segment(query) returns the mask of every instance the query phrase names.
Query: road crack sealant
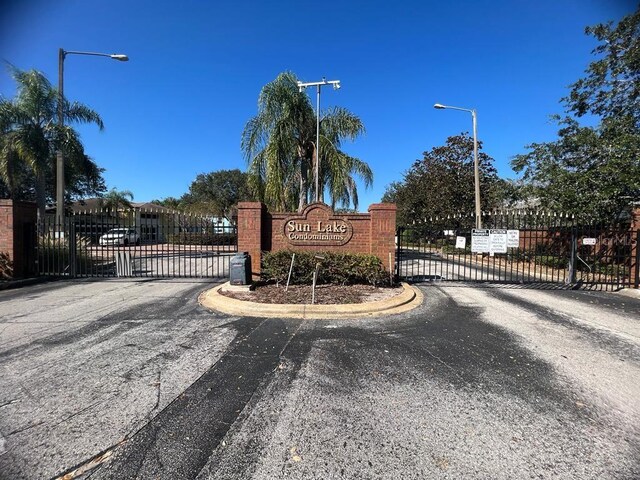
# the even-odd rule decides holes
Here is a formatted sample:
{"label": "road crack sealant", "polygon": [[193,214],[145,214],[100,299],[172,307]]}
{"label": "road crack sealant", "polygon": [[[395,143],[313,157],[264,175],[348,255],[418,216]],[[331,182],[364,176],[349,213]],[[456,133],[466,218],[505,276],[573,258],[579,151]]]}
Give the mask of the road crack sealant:
{"label": "road crack sealant", "polygon": [[[249,332],[244,334],[218,362],[116,451],[110,461],[91,475],[97,479],[140,477],[145,478],[193,479],[206,463],[210,455],[251,399],[256,389],[278,369],[283,352],[300,327],[302,321],[290,320],[263,320]],[[240,323],[256,324],[252,320],[240,319]]]}

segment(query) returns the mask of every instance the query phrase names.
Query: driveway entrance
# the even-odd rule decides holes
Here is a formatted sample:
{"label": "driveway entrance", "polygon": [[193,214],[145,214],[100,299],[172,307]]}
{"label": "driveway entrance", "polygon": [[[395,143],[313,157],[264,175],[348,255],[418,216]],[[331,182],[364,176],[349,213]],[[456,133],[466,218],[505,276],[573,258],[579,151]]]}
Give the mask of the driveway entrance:
{"label": "driveway entrance", "polygon": [[123,211],[74,211],[62,225],[56,224],[53,217],[46,217],[38,227],[37,255],[39,275],[71,278],[94,277],[196,278],[227,278],[229,274],[230,259],[237,251],[237,228],[212,216],[187,214],[166,209],[154,208]]}
{"label": "driveway entrance", "polygon": [[457,282],[422,286],[426,303],[410,312],[388,318],[310,321],[223,316],[199,307],[196,297],[211,284],[182,280],[98,280],[84,279],[39,285],[0,292],[0,434],[4,440],[4,453],[0,454],[0,478],[54,478],[93,467],[86,479],[257,480],[326,478],[415,479],[427,478],[492,479],[534,478],[618,479],[640,477],[640,384],[630,380],[640,378],[640,300],[621,293],[530,289],[515,285],[469,287]]}
{"label": "driveway entrance", "polygon": [[408,227],[399,229],[397,237],[397,275],[405,281],[433,281],[486,282],[512,284],[537,284],[545,288],[582,288],[612,290],[639,286],[640,249],[638,245],[640,230],[631,230],[628,223],[618,223],[610,225],[595,225],[582,223],[572,216],[518,211],[489,214],[482,216],[483,229],[473,229],[474,217],[466,216],[427,219]]}

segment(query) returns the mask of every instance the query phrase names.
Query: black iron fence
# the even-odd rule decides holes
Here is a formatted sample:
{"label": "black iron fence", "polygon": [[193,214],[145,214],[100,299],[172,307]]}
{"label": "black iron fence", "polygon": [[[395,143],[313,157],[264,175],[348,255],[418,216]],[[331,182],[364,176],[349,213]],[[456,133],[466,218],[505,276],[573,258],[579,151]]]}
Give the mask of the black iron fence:
{"label": "black iron fence", "polygon": [[38,225],[37,246],[37,257],[38,273],[42,275],[75,277],[106,277],[115,276],[227,278],[229,274],[230,259],[237,251],[237,227],[210,216],[187,214],[165,210],[147,210],[135,209],[128,211],[95,211],[77,212],[66,217],[62,224],[56,222],[53,216],[48,216]]}
{"label": "black iron fence", "polygon": [[585,224],[572,216],[547,213],[518,211],[487,214],[482,217],[482,229],[473,229],[474,216],[459,216],[430,219],[397,230],[397,274],[401,279],[419,281],[448,281],[556,284],[563,286],[610,289],[638,286],[639,282],[637,265],[640,259],[639,241],[640,231],[633,231],[623,222],[610,225]]}

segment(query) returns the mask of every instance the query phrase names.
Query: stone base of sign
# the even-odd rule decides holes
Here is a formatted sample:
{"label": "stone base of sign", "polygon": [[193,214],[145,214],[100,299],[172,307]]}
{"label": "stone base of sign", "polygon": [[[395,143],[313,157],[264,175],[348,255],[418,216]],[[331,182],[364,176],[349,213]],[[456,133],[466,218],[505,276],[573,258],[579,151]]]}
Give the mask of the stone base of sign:
{"label": "stone base of sign", "polygon": [[262,253],[287,249],[298,251],[327,251],[371,254],[379,257],[386,269],[393,272],[395,264],[396,205],[384,203],[372,204],[366,213],[336,213],[327,205],[320,202],[309,204],[300,213],[270,213],[261,202],[241,202],[238,206],[238,251],[245,251],[250,254],[252,261],[252,274],[259,274]]}
{"label": "stone base of sign", "polygon": [[383,315],[392,315],[407,312],[421,305],[424,297],[419,288],[402,283],[402,293],[391,298],[372,302],[355,304],[315,305],[285,304],[267,304],[235,299],[221,295],[219,291],[226,288],[226,284],[220,285],[202,293],[199,297],[199,303],[207,308],[231,315],[270,318],[291,318],[333,320],[359,318],[366,318]]}

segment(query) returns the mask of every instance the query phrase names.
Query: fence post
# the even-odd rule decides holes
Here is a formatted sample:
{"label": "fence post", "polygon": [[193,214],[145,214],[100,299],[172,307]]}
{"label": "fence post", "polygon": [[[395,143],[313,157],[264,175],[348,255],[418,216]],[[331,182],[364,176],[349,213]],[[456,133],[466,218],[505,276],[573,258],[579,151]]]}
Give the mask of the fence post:
{"label": "fence post", "polygon": [[396,251],[395,274],[395,280],[396,282],[400,281],[400,274],[401,252],[401,242],[403,227],[399,227],[396,231],[397,244],[396,245]]}
{"label": "fence post", "polygon": [[571,285],[576,283],[577,279],[576,265],[577,247],[577,234],[575,226],[571,230],[571,242],[570,253],[569,274],[567,283]]}
{"label": "fence post", "polygon": [[68,223],[68,237],[69,259],[70,264],[69,267],[69,273],[71,278],[75,278],[77,274],[77,242],[75,228],[75,223],[73,217],[70,216],[65,219]]}
{"label": "fence post", "polygon": [[[629,284],[634,288],[640,288],[640,205],[635,205],[631,212],[630,231],[631,249],[629,261]],[[633,241],[633,235],[635,231],[635,245]]]}
{"label": "fence post", "polygon": [[633,248],[635,251],[635,259],[631,261],[635,261],[635,262],[631,269],[630,274],[633,275],[634,280],[633,281],[633,288],[640,288],[640,229],[636,229],[636,240],[635,245]]}

